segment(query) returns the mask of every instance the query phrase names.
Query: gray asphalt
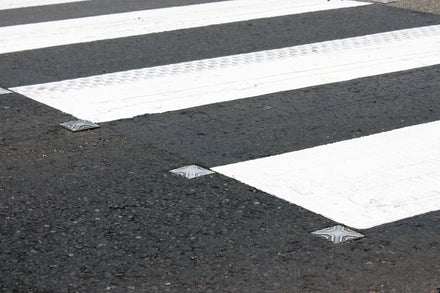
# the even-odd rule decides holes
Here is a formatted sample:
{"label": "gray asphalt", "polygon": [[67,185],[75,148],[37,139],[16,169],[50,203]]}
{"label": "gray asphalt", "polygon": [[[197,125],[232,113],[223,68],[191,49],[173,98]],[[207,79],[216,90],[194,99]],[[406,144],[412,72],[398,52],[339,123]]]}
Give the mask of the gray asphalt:
{"label": "gray asphalt", "polygon": [[[193,163],[208,167],[291,151],[440,119],[440,65],[418,69],[166,113],[104,123],[97,130],[74,133],[62,129],[58,124],[75,118],[14,93],[0,96],[0,292],[400,292],[438,292],[440,287],[440,211],[430,213],[361,231],[366,238],[338,245],[321,239],[309,233],[338,223],[218,174],[189,180],[167,172],[174,168]],[[382,5],[362,7],[258,20],[157,34],[21,52],[0,55],[0,87],[5,88],[123,70],[282,47],[385,31],[440,23],[440,16]],[[201,1],[140,1],[95,0],[87,2],[4,11],[0,12],[0,26],[91,15],[205,2]]]}
{"label": "gray asphalt", "polygon": [[[383,5],[388,5],[394,7],[402,8],[405,9],[418,11],[440,15],[440,2],[436,0],[397,0],[399,1],[390,2]],[[376,3],[381,3],[381,1],[380,0],[376,1],[372,0],[364,0],[362,1]]]}

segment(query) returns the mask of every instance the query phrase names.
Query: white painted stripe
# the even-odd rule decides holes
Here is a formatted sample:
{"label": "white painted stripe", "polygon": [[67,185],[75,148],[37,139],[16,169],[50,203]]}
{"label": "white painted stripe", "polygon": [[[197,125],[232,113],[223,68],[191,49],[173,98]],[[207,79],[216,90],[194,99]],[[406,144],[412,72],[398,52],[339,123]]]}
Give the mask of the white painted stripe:
{"label": "white painted stripe", "polygon": [[400,129],[360,138],[274,156],[213,168],[212,170],[225,175],[338,222],[359,229],[365,229],[433,211],[440,210],[440,121]]}
{"label": "white painted stripe", "polygon": [[277,92],[334,82],[432,65],[440,63],[440,25],[416,28],[285,48],[155,67],[36,85],[17,87],[12,90],[82,119],[100,122],[132,117],[136,115],[158,113]]}
{"label": "white painted stripe", "polygon": [[8,94],[12,92],[5,89],[1,88],[0,89],[0,95],[4,94]]}
{"label": "white painted stripe", "polygon": [[133,36],[168,31],[249,20],[323,10],[360,6],[370,4],[353,1],[301,0],[235,0],[195,5],[148,10],[81,18],[22,25],[4,27],[0,27],[0,54],[4,53],[77,43]]}
{"label": "white painted stripe", "polygon": [[0,10],[12,9],[29,7],[40,6],[58,4],[70,3],[75,2],[90,1],[88,0],[1,0],[0,5]]}

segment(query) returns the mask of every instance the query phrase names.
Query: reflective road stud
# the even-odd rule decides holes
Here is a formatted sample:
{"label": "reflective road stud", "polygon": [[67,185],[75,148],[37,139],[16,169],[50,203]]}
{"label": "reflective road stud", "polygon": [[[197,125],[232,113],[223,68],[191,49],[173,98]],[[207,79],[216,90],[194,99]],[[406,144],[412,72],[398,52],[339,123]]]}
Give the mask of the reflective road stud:
{"label": "reflective road stud", "polygon": [[183,176],[189,179],[193,179],[194,178],[199,177],[210,174],[213,174],[214,172],[204,168],[194,165],[188,165],[190,166],[186,166],[179,168],[171,170],[170,172],[176,174]]}
{"label": "reflective road stud", "polygon": [[314,234],[320,237],[330,241],[336,244],[347,242],[351,240],[359,239],[365,237],[364,235],[350,229],[346,227],[339,225],[319,230],[312,232],[312,234]]}
{"label": "reflective road stud", "polygon": [[89,121],[85,120],[73,120],[75,121],[64,122],[59,125],[73,132],[83,131],[84,130],[88,130],[92,129],[99,128],[99,125]]}

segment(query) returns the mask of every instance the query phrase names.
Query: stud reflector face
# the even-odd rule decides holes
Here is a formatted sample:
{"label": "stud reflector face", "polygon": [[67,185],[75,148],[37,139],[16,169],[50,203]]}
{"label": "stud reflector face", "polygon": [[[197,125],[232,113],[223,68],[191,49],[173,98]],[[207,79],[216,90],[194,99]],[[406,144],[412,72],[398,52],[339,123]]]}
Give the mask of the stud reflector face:
{"label": "stud reflector face", "polygon": [[191,179],[202,176],[210,174],[213,174],[214,172],[196,165],[188,165],[190,166],[186,166],[179,168],[171,170],[170,172],[176,174],[183,176],[189,179]]}
{"label": "stud reflector face", "polygon": [[357,232],[346,227],[339,225],[319,230],[312,232],[312,234],[314,234],[320,237],[330,241],[336,244],[347,242],[351,240],[359,239],[365,237],[364,235]]}
{"label": "stud reflector face", "polygon": [[75,121],[64,122],[59,125],[73,132],[83,131],[84,130],[88,130],[96,128],[99,128],[99,125],[89,121],[85,120],[73,120]]}

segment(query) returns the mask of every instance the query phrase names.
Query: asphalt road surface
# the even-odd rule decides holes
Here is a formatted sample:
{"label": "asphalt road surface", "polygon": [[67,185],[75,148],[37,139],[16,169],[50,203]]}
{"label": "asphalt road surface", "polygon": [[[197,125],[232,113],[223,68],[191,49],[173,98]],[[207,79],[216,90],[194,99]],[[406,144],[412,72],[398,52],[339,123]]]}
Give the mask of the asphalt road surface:
{"label": "asphalt road surface", "polygon": [[[288,1],[132,0],[1,0],[0,7],[0,292],[440,292],[440,23],[440,17],[429,1],[384,5],[364,2],[331,0]],[[99,128],[76,132],[64,129],[60,123],[83,118],[99,124]],[[212,172],[192,179],[169,171],[193,164]],[[336,226],[336,234],[322,229]]]}
{"label": "asphalt road surface", "polygon": [[377,3],[381,3],[392,6],[392,7],[396,7],[413,10],[429,13],[438,14],[440,14],[440,2],[435,0],[409,0],[387,1],[382,1],[378,0],[380,1],[370,1],[368,2]]}

